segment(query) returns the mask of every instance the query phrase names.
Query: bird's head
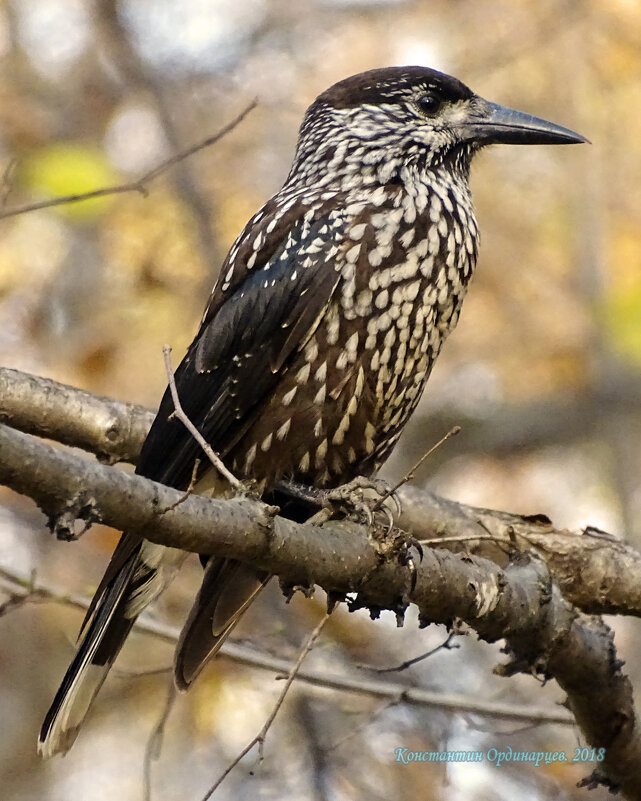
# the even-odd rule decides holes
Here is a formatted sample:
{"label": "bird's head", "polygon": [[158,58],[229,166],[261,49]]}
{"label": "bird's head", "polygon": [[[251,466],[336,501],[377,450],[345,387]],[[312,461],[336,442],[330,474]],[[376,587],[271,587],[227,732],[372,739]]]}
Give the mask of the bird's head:
{"label": "bird's head", "polygon": [[424,67],[392,67],[368,71],[340,81],[321,94],[308,109],[301,127],[294,169],[316,176],[323,170],[356,174],[369,166],[390,175],[403,164],[416,163],[428,169],[444,164],[467,173],[472,155],[483,146],[491,144],[568,144],[588,141],[583,137],[568,129],[536,117],[490,102],[475,94],[458,79]]}

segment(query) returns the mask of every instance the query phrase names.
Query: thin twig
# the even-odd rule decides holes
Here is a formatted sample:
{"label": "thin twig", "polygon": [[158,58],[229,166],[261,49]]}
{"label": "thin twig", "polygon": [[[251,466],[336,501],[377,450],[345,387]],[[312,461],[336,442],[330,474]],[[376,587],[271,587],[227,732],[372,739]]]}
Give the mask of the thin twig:
{"label": "thin twig", "polygon": [[13,176],[17,163],[17,159],[12,158],[6,168],[3,174],[0,186],[0,205],[3,209],[5,207],[13,187]]}
{"label": "thin twig", "polygon": [[[298,679],[313,686],[377,698],[392,699],[400,697],[409,705],[427,706],[451,712],[467,713],[495,718],[542,723],[558,723],[573,726],[573,717],[566,711],[537,708],[531,705],[519,707],[515,705],[489,702],[479,698],[431,691],[422,688],[385,681],[369,680],[362,677],[339,676],[302,668],[298,673]],[[24,598],[26,602],[54,602],[86,611],[91,598],[78,594],[68,593],[53,585],[38,581],[31,591],[32,579],[0,566],[0,590],[12,596]],[[229,641],[222,646],[221,654],[241,664],[261,670],[266,670],[286,676],[291,668],[289,662]],[[181,630],[144,614],[133,623],[136,631],[155,637],[175,646]],[[130,674],[116,667],[117,673],[135,678],[140,675],[164,672],[164,668]]]}
{"label": "thin twig", "polygon": [[258,104],[255,98],[240,114],[216,133],[197,144],[169,158],[134,181],[83,193],[66,195],[0,212],[0,220],[33,211],[121,193],[138,192],[145,197],[149,194],[145,185],[154,180],[173,166],[197,152],[212,145],[234,129]]}
{"label": "thin twig", "polygon": [[414,479],[416,472],[430,455],[449,439],[458,434],[461,430],[461,426],[455,425],[437,442],[428,449],[405,475],[394,485],[383,494],[371,510],[374,511],[381,509],[382,505],[387,499],[393,495],[404,485]]}
{"label": "thin twig", "polygon": [[[37,571],[32,569],[29,579],[21,582],[21,587],[24,587],[25,592],[17,593],[10,592],[8,599],[0,605],[0,617],[13,611],[25,604],[41,600],[46,600],[46,597],[41,594],[36,587]],[[0,567],[0,576],[3,572]]]}
{"label": "thin twig", "polygon": [[183,410],[178,394],[171,362],[171,347],[166,344],[163,347],[163,352],[168,381],[171,394],[175,409],[173,414],[189,431],[205,453],[216,470],[228,480],[232,487],[239,492],[243,492],[243,485],[226,467],[220,458],[213,450]]}
{"label": "thin twig", "polygon": [[384,668],[380,668],[365,664],[357,664],[356,667],[367,670],[374,673],[382,674],[394,672],[400,672],[432,656],[441,650],[450,650],[461,647],[457,644],[451,645],[453,638],[458,635],[458,632],[452,631],[443,642],[434,648],[418,656],[403,662],[396,666]]}
{"label": "thin twig", "polygon": [[156,724],[151,732],[146,745],[143,766],[143,797],[144,801],[151,801],[151,776],[152,762],[158,760],[161,753],[164,736],[165,727],[172,709],[176,696],[176,690],[172,675],[169,681],[168,690],[165,703],[160,716]]}
{"label": "thin twig", "polygon": [[194,464],[189,484],[183,495],[177,500],[159,512],[159,514],[165,514],[165,513],[173,510],[186,501],[187,498],[193,493],[197,480],[198,471],[201,463],[201,459],[196,457]]}
{"label": "thin twig", "polygon": [[347,742],[359,734],[365,729],[372,724],[374,720],[387,710],[394,707],[404,701],[402,694],[398,696],[378,705],[372,712],[366,715],[365,719],[361,721],[358,725],[354,727],[345,735],[323,749],[327,753],[339,749]]}
{"label": "thin twig", "polygon": [[255,98],[231,121],[222,128],[216,133],[197,144],[171,157],[144,175],[139,183],[146,183],[153,180],[173,166],[199,151],[214,144],[237,127],[250,112],[257,106],[258,102]]}
{"label": "thin twig", "polygon": [[207,801],[230,773],[253,747],[258,745],[259,761],[263,759],[264,740],[276,716],[279,711],[304,659],[312,649],[329,617],[329,613],[326,613],[314,629],[300,652],[296,661],[290,670],[285,684],[271,713],[260,731],[229,765],[203,797],[202,801]]}
{"label": "thin twig", "polygon": [[[512,550],[515,550],[514,535],[514,529],[510,524],[507,528],[507,532],[509,537],[509,543],[500,537],[496,537],[482,519],[479,518],[474,522],[485,531],[489,539],[493,540],[496,545],[504,554],[509,555],[510,551],[508,544],[512,546]],[[480,538],[484,538],[486,536],[481,534]]]}
{"label": "thin twig", "polygon": [[416,540],[420,545],[435,546],[445,543],[451,543],[487,540],[501,542],[500,538],[491,534],[471,534],[469,535],[463,535],[442,537],[438,537]]}
{"label": "thin twig", "polygon": [[169,674],[173,669],[172,665],[166,665],[166,666],[144,670],[131,670],[115,667],[111,669],[111,674],[119,678],[126,680],[134,680],[140,678],[146,678],[160,675]]}

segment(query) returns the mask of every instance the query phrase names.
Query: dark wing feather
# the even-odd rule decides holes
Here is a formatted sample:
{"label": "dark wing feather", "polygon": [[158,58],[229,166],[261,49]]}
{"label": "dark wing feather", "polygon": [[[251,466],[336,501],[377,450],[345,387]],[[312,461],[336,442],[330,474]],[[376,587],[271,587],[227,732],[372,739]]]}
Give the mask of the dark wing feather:
{"label": "dark wing feather", "polygon": [[[252,423],[262,404],[279,381],[279,372],[290,356],[301,347],[326,309],[340,277],[335,265],[340,229],[326,214],[310,221],[309,208],[303,207],[306,214],[290,229],[264,265],[255,267],[225,300],[213,316],[206,316],[199,332],[175,375],[177,391],[185,413],[216,451],[224,457]],[[171,417],[173,403],[168,389],[142,451],[136,472],[166,484],[185,488],[191,476],[195,459],[202,456],[200,448],[182,424]],[[329,223],[335,240],[330,243],[319,233]]]}

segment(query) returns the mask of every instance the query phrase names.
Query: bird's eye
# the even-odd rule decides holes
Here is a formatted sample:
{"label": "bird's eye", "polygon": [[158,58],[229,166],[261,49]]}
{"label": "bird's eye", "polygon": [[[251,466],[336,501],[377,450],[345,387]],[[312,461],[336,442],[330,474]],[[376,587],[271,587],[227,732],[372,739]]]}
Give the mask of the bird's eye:
{"label": "bird's eye", "polygon": [[442,107],[444,102],[441,96],[435,93],[427,93],[419,98],[417,101],[417,105],[420,112],[428,116],[434,116]]}

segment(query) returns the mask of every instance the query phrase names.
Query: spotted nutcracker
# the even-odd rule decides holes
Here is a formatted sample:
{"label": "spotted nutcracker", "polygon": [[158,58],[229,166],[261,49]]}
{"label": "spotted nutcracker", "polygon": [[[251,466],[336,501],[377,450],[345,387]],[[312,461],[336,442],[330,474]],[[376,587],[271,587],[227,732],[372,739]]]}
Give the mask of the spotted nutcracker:
{"label": "spotted nutcracker", "polygon": [[[478,233],[468,181],[472,156],[488,144],[563,144],[587,141],[570,130],[484,100],[454,78],[423,67],[396,67],[369,71],[341,81],[320,95],[308,109],[301,127],[293,164],[282,189],[251,218],[227,255],[196,336],[174,377],[184,411],[239,479],[252,479],[267,493],[283,479],[316,488],[334,488],[360,475],[373,476],[389,455],[418,402],[440,347],[455,325],[477,258]],[[178,553],[124,533],[84,621],[84,637],[43,724],[38,749],[45,756],[67,751],[138,614],[166,587],[183,556]],[[207,557],[202,586],[182,634],[174,663],[177,686],[187,688],[270,577],[233,559]],[[188,487],[197,458],[202,457],[197,491],[221,493],[221,480],[183,424],[172,417],[173,404],[168,390],[143,448],[137,473],[178,488]]]}

